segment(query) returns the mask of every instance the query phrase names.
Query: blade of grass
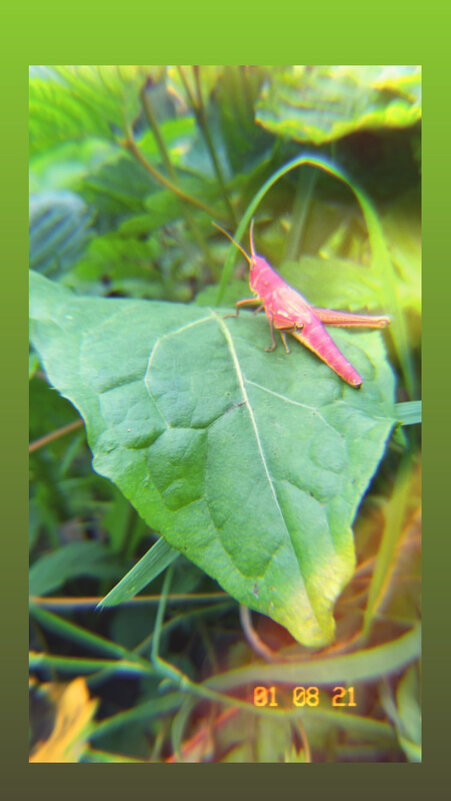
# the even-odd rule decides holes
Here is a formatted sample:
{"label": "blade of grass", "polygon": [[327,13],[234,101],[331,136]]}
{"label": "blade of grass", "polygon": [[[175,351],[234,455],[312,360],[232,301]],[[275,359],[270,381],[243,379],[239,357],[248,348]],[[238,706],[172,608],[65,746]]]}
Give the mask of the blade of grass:
{"label": "blade of grass", "polygon": [[90,739],[95,739],[120,728],[124,725],[140,720],[147,720],[174,712],[179,708],[184,698],[183,694],[179,692],[173,692],[160,697],[155,698],[137,705],[128,710],[116,714],[99,722],[93,730]]}
{"label": "blade of grass", "polygon": [[105,607],[114,606],[129,600],[148,584],[152,581],[171,564],[177,559],[180,554],[169,546],[164,539],[160,538],[139,561],[98,604],[97,608],[101,609]]}
{"label": "blade of grass", "polygon": [[[140,92],[141,102],[150,127],[152,131],[162,158],[171,180],[174,186],[178,186],[178,182],[176,172],[173,165],[163,136],[150,98],[145,85]],[[191,212],[190,208],[185,199],[181,199],[183,213],[188,227],[191,231],[192,235],[203,255],[214,277],[218,279],[218,268],[211,255],[207,243],[195,218]]]}
{"label": "blade of grass", "polygon": [[207,119],[207,115],[203,101],[200,80],[200,66],[193,66],[193,73],[195,81],[196,91],[196,97],[192,91],[182,66],[177,66],[177,70],[179,74],[198,125],[206,144],[224,201],[233,224],[236,224],[236,216],[228,194],[223,174],[211,135]]}
{"label": "blade of grass", "polygon": [[62,673],[68,673],[77,675],[81,674],[85,674],[111,667],[114,670],[115,674],[153,676],[155,675],[155,670],[149,663],[147,666],[128,660],[90,659],[71,657],[54,656],[49,654],[43,653],[30,652],[29,659],[29,665],[30,671],[46,669],[47,668],[56,670]]}
{"label": "blade of grass", "polygon": [[308,214],[310,210],[312,198],[319,174],[318,170],[307,168],[304,174],[300,174],[293,207],[292,224],[289,234],[285,254],[285,260],[294,260],[297,258]]}
{"label": "blade of grass", "polygon": [[47,610],[43,609],[31,604],[30,611],[31,616],[45,629],[63,638],[68,639],[73,643],[77,643],[84,647],[106,656],[122,658],[130,658],[130,654],[128,650],[117,644],[112,642],[101,636],[88,631],[79,626],[72,623]]}
{"label": "blade of grass", "polygon": [[88,747],[83,751],[83,763],[101,763],[116,764],[129,763],[148,764],[149,760],[147,759],[141,759],[125,755],[100,750],[96,750]]}
{"label": "blade of grass", "polygon": [[320,657],[302,661],[274,664],[256,664],[222,673],[206,680],[202,685],[215,690],[224,691],[255,682],[277,682],[300,685],[313,684],[317,686],[343,683],[347,685],[360,681],[371,681],[396,672],[419,657],[421,644],[420,626],[416,625],[409,632],[390,642],[352,653],[333,657]]}

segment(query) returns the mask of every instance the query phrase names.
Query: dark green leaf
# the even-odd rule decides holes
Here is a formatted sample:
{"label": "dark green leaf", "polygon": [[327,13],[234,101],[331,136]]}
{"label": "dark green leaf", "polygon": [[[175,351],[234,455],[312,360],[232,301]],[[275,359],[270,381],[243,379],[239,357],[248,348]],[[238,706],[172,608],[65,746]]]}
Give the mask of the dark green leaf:
{"label": "dark green leaf", "polygon": [[75,542],[60,548],[56,551],[45,555],[38,559],[30,569],[29,586],[31,595],[45,595],[58,589],[69,579],[80,576],[90,576],[98,578],[110,578],[117,574],[118,566],[106,548],[97,542]]}
{"label": "dark green leaf", "polygon": [[141,165],[136,162],[127,154],[119,155],[115,162],[100,166],[97,170],[83,177],[78,187],[79,192],[85,200],[99,211],[109,215],[121,215],[133,213],[141,214],[145,210],[144,199],[152,189],[152,180]]}

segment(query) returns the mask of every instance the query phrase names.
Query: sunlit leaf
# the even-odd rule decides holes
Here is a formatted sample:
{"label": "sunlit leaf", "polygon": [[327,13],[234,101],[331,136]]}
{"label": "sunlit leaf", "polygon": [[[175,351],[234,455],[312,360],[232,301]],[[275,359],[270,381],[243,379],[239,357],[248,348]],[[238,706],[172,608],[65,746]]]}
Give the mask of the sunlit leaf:
{"label": "sunlit leaf", "polygon": [[318,145],[338,139],[357,130],[410,126],[421,118],[421,71],[419,67],[375,66],[299,66],[276,69],[271,79],[263,88],[257,106],[256,120],[274,134],[285,136],[303,142],[312,142]]}
{"label": "sunlit leaf", "polygon": [[163,69],[141,66],[70,66],[53,68],[45,77],[32,77],[30,81],[30,153],[48,149],[62,142],[81,141],[87,136],[111,140],[123,134],[124,120],[131,124],[140,107],[139,91],[151,73],[158,74]]}

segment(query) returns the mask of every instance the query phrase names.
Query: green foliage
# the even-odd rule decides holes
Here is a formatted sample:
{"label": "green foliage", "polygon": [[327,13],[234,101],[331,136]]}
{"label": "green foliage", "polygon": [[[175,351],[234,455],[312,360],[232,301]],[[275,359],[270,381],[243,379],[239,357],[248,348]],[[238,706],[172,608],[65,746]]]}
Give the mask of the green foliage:
{"label": "green foliage", "polygon": [[318,145],[338,139],[358,130],[408,126],[418,121],[421,115],[421,73],[419,67],[353,66],[342,66],[328,67],[315,66],[279,68],[264,87],[257,105],[257,121],[274,134],[290,137],[300,142],[311,142]]}
{"label": "green foliage", "polygon": [[[30,266],[33,270],[33,348],[30,354],[30,459],[31,679],[58,696],[61,682],[75,676],[77,758],[89,762],[147,761],[419,761],[420,717],[418,681],[420,584],[420,485],[418,422],[420,418],[420,69],[416,67],[81,66],[30,68]],[[291,354],[263,352],[270,340],[266,317],[243,310],[238,319],[223,318],[237,300],[249,295],[247,262],[210,223],[220,223],[248,248],[248,224],[254,216],[257,250],[316,306],[389,313],[393,321],[383,334],[332,330],[333,337],[366,379],[359,393],[344,384],[321,362],[293,341]],[[319,707],[293,707],[292,687],[303,682],[320,687]],[[357,708],[333,709],[331,688],[353,678]],[[247,688],[275,685],[279,707],[254,706]],[[260,612],[239,627],[236,599]],[[308,646],[332,645],[322,654],[313,654],[289,634]],[[96,698],[102,699],[102,719],[95,715]],[[59,755],[57,726],[50,743]],[[136,596],[150,582],[152,595]]]}
{"label": "green foliage", "polygon": [[124,117],[131,122],[139,110],[138,92],[140,87],[152,68],[140,67],[106,67],[79,66],[75,67],[57,67],[51,74],[53,80],[32,79],[30,83],[30,152],[34,154],[45,149],[49,149],[62,142],[77,141],[87,136],[105,139],[114,139],[120,130]]}

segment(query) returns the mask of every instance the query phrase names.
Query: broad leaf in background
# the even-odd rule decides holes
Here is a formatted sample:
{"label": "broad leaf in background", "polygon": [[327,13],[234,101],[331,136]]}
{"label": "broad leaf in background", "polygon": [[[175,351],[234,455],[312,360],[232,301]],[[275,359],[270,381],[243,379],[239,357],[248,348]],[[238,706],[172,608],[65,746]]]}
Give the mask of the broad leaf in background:
{"label": "broad leaf in background", "polygon": [[316,257],[304,256],[297,262],[287,261],[281,264],[280,271],[284,278],[304,295],[313,306],[347,309],[351,311],[379,310],[383,311],[382,294],[378,277],[373,270],[361,266],[350,261],[336,258],[324,260]]}
{"label": "broad leaf in background", "polygon": [[42,556],[31,566],[29,577],[29,589],[31,595],[45,595],[60,589],[67,580],[75,577],[86,576],[111,579],[118,575],[119,563],[109,551],[100,542],[74,542],[64,546],[53,552]]}
{"label": "broad leaf in background", "polygon": [[421,118],[421,68],[413,66],[352,66],[298,66],[275,69],[271,80],[263,87],[257,106],[256,121],[275,135],[281,135],[303,142],[312,142],[318,145],[335,140],[358,130],[410,126]]}
{"label": "broad leaf in background", "polygon": [[266,320],[251,314],[224,320],[224,310],[169,303],[80,297],[36,274],[31,273],[31,312],[32,340],[51,383],[76,406],[85,420],[96,471],[114,481],[150,526],[215,579],[239,601],[279,621],[300,643],[319,648],[334,637],[333,603],[353,572],[355,558],[351,525],[358,505],[380,460],[395,417],[393,405],[394,378],[385,357],[380,333],[333,332],[334,339],[364,377],[363,390],[355,391],[304,348],[293,347],[293,354],[263,352],[270,339]]}
{"label": "broad leaf in background", "polygon": [[93,171],[99,169],[103,164],[114,163],[121,153],[117,144],[93,138],[88,138],[81,142],[75,142],[63,143],[54,147],[49,151],[44,151],[30,156],[29,173],[29,183],[30,193],[36,194],[47,191],[68,189],[73,190],[77,188],[78,182]]}

